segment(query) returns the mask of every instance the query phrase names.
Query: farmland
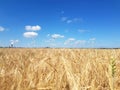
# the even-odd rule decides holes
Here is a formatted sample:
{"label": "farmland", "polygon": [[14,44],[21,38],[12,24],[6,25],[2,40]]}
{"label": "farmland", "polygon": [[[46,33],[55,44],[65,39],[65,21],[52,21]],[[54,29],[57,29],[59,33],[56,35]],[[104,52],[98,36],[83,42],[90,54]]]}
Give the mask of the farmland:
{"label": "farmland", "polygon": [[[30,49],[11,48],[1,48],[0,51],[0,90],[120,90],[120,49]],[[114,71],[112,68],[111,64],[111,60],[114,60],[114,67],[113,65]]]}

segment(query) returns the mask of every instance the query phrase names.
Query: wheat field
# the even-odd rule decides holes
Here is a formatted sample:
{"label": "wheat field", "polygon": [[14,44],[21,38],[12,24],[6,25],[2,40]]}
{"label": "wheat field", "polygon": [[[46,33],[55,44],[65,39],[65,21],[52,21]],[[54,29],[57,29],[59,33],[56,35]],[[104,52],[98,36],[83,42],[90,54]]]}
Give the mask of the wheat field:
{"label": "wheat field", "polygon": [[[120,90],[120,49],[38,49],[8,48],[1,48],[0,51],[0,90]],[[114,59],[114,71],[110,64],[111,59]],[[114,76],[111,76],[113,72]]]}

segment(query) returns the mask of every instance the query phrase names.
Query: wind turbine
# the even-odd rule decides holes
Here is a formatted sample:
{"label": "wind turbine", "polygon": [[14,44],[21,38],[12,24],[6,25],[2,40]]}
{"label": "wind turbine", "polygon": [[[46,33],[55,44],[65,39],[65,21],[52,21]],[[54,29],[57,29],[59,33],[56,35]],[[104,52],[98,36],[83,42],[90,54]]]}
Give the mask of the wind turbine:
{"label": "wind turbine", "polygon": [[19,40],[10,40],[10,47],[12,48],[16,45],[14,44],[19,42]]}

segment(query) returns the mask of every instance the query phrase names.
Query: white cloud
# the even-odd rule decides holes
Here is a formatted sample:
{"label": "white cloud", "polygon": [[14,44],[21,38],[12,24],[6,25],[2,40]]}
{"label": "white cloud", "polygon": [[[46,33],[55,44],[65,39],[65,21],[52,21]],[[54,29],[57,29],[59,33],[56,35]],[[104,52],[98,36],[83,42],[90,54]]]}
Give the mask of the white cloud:
{"label": "white cloud", "polygon": [[66,45],[70,44],[75,41],[75,38],[71,38],[67,39],[64,43],[64,45]]}
{"label": "white cloud", "polygon": [[85,40],[77,40],[74,38],[70,38],[68,39],[64,42],[64,46],[65,45],[72,47],[85,47],[87,43],[87,41]]}
{"label": "white cloud", "polygon": [[45,42],[50,43],[55,41],[56,40],[49,38],[51,39],[45,40]]}
{"label": "white cloud", "polygon": [[75,43],[75,45],[84,45],[88,42],[85,40],[77,40]]}
{"label": "white cloud", "polygon": [[25,29],[28,31],[37,31],[41,30],[41,26],[38,25],[34,26],[27,25],[26,27],[25,25]]}
{"label": "white cloud", "polygon": [[47,37],[51,36],[49,35],[51,34],[47,34]]}
{"label": "white cloud", "polygon": [[15,40],[16,43],[20,41],[19,40]]}
{"label": "white cloud", "polygon": [[62,17],[61,20],[62,21],[68,24],[70,23],[81,22],[84,20],[81,18],[74,18]]}
{"label": "white cloud", "polygon": [[54,34],[50,36],[54,39],[60,38],[64,38],[64,36],[59,34]]}
{"label": "white cloud", "polygon": [[84,20],[81,18],[75,18],[74,17],[73,22],[82,22]]}
{"label": "white cloud", "polygon": [[75,38],[69,38],[68,41],[75,41]]}
{"label": "white cloud", "polygon": [[73,22],[73,20],[69,19],[67,18],[69,17],[62,17],[61,20],[62,21],[68,24]]}
{"label": "white cloud", "polygon": [[39,33],[33,32],[25,32],[23,35],[24,37],[29,38],[33,38],[39,35],[37,34]]}
{"label": "white cloud", "polygon": [[4,27],[0,26],[0,31],[4,31],[6,29]]}
{"label": "white cloud", "polygon": [[96,38],[91,38],[88,40],[88,44],[92,47],[94,47],[95,46]]}
{"label": "white cloud", "polygon": [[71,20],[67,20],[66,23],[69,23],[67,24],[74,22]]}
{"label": "white cloud", "polygon": [[95,45],[96,38],[91,38],[87,40],[81,40],[73,38],[68,38],[64,43],[64,45],[71,47],[94,47]]}

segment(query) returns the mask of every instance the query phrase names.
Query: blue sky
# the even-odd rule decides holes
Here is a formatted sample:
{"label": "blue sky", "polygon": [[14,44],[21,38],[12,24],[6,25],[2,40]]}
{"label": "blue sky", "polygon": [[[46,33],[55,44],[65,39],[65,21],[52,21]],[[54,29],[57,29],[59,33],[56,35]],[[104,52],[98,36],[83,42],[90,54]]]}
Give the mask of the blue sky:
{"label": "blue sky", "polygon": [[10,44],[14,44],[15,46],[22,47],[78,47],[120,47],[120,0],[0,0],[0,46],[9,46]]}

